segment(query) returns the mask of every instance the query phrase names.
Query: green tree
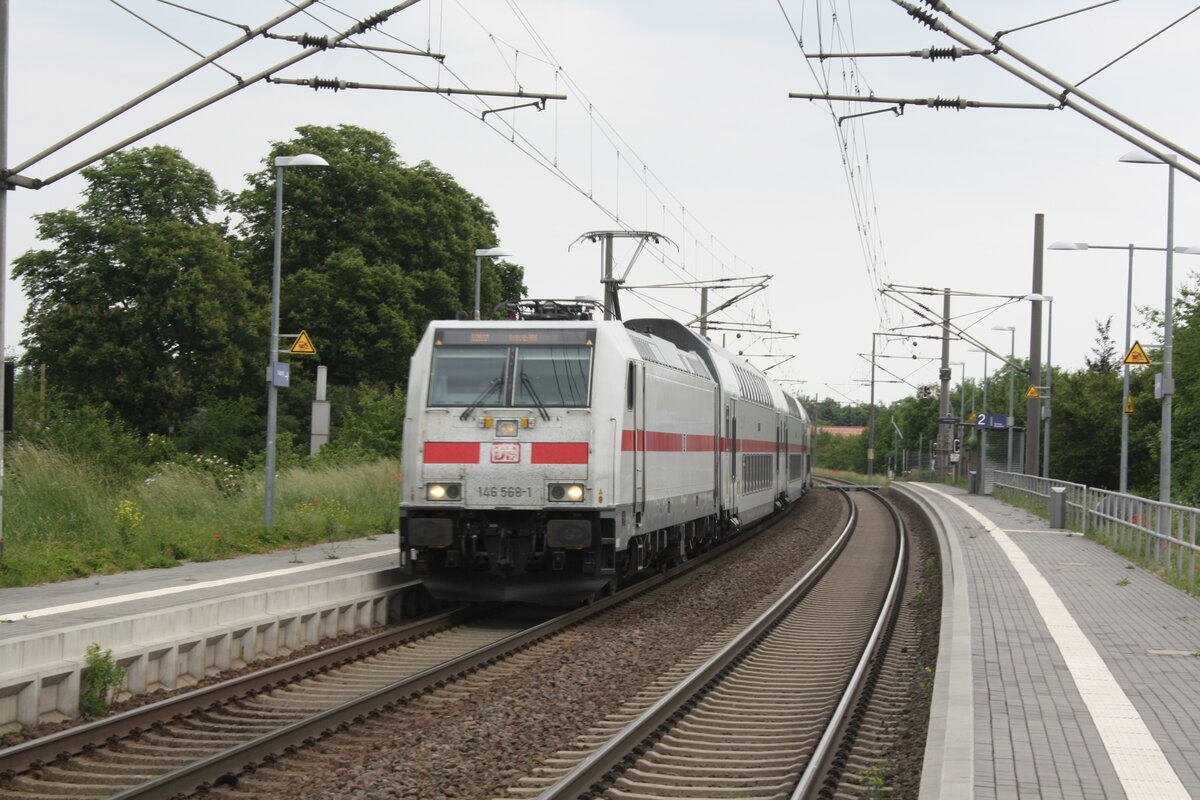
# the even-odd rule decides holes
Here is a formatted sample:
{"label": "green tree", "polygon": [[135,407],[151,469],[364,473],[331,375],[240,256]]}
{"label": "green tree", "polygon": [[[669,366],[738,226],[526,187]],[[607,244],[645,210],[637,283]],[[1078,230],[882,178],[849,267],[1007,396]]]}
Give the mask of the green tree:
{"label": "green tree", "polygon": [[1112,317],[1110,316],[1103,323],[1096,321],[1097,338],[1096,343],[1092,350],[1092,357],[1085,357],[1085,363],[1088,369],[1093,372],[1114,373],[1118,371],[1118,363],[1116,359],[1116,348],[1111,336],[1111,327]]}
{"label": "green tree", "polygon": [[[239,214],[240,253],[261,286],[268,286],[272,266],[275,196],[274,156],[311,152],[326,158],[330,167],[285,169],[282,251],[282,331],[306,330],[312,335],[330,372],[330,383],[403,385],[407,379],[407,359],[429,320],[450,318],[474,306],[475,249],[496,246],[496,219],[485,203],[426,161],[413,168],[404,164],[385,135],[344,124],[338,127],[302,126],[292,141],[274,143],[265,170],[246,176],[250,188],[228,199],[231,208]],[[482,309],[523,296],[522,270],[514,265],[484,263],[482,273]]]}
{"label": "green tree", "polygon": [[915,449],[919,440],[926,442],[936,438],[938,433],[938,419],[939,405],[937,400],[912,396],[908,396],[892,404],[893,418],[903,435],[903,440],[909,449]]}
{"label": "green tree", "polygon": [[172,148],[160,146],[118,152],[81,173],[87,183],[81,207],[37,215],[39,239],[56,243],[55,249],[30,251],[15,259],[13,275],[20,279],[30,302],[25,321],[25,363],[45,366],[47,378],[69,401],[112,408],[120,417],[141,432],[170,432],[208,399],[234,396],[261,382],[252,352],[260,349],[260,339],[253,335],[261,314],[251,302],[251,285],[232,260],[222,227],[207,220],[219,199],[212,177]]}
{"label": "green tree", "polygon": [[837,435],[822,431],[818,431],[815,436],[814,445],[816,456],[816,466],[824,469],[852,471],[865,474],[867,470],[867,434],[863,433],[852,436]]}
{"label": "green tree", "polygon": [[1114,371],[1093,369],[1089,360],[1089,368],[1080,371],[1064,372],[1056,371],[1053,380],[1051,474],[1054,478],[1114,490],[1119,487],[1119,464],[1122,394],[1121,377]]}
{"label": "green tree", "polygon": [[[1195,415],[1200,412],[1200,401],[1195,397],[1200,388],[1200,275],[1193,273],[1189,284],[1184,286],[1175,304],[1172,369],[1175,385],[1172,420],[1172,500],[1187,505],[1200,505],[1200,422]],[[1158,413],[1160,438],[1161,434],[1161,406],[1159,402],[1148,399],[1142,403]],[[1156,362],[1161,361],[1161,353],[1152,353],[1151,358]]]}

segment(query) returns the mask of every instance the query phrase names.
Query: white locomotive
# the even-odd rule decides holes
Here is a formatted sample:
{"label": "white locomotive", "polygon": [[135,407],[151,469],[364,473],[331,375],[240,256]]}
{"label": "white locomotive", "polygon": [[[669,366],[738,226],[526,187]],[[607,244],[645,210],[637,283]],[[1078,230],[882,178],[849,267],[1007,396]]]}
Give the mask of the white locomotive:
{"label": "white locomotive", "polygon": [[803,407],[752,366],[672,320],[592,321],[587,305],[540,301],[524,305],[535,312],[518,321],[438,321],[431,324],[412,358],[404,436],[401,536],[402,564],[421,577],[434,598],[462,601],[519,600],[555,604],[577,603],[642,571],[681,561],[794,501],[811,486],[811,424]]}

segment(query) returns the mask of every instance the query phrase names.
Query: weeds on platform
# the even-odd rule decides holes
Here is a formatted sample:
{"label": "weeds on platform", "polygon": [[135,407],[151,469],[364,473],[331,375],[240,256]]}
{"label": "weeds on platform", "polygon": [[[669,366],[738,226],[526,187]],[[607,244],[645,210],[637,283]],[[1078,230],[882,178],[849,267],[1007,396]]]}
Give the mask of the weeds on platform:
{"label": "weeds on platform", "polygon": [[127,669],[117,665],[112,656],[112,650],[101,650],[99,644],[93,643],[86,648],[86,667],[83,673],[84,690],[81,692],[79,710],[83,717],[99,717],[107,712],[110,699],[124,687]]}

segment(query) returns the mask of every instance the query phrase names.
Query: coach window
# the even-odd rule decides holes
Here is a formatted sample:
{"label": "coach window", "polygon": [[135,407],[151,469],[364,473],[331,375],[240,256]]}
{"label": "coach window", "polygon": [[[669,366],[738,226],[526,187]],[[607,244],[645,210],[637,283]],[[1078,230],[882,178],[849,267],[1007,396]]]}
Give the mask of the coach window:
{"label": "coach window", "polygon": [[502,403],[507,395],[505,379],[508,348],[503,347],[443,345],[434,349],[429,400],[430,406],[467,406],[475,403],[496,405]]}

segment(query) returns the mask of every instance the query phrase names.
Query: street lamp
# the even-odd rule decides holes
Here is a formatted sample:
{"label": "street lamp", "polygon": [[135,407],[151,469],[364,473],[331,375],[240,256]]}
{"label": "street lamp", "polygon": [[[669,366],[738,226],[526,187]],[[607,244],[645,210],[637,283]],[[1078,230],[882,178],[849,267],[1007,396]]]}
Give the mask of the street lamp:
{"label": "street lamp", "polygon": [[[1128,354],[1132,346],[1131,329],[1131,319],[1134,251],[1138,250],[1164,252],[1167,248],[1161,247],[1126,245],[1098,245],[1079,242],[1057,241],[1048,246],[1049,250],[1081,251],[1086,250],[1128,250],[1127,284],[1124,352]],[[1128,407],[1130,395],[1130,364],[1123,364],[1123,390],[1119,486],[1119,493],[1127,493],[1128,485],[1128,461],[1129,415],[1124,409]],[[1200,247],[1173,247],[1175,253],[1192,254],[1200,254]]]}
{"label": "street lamp", "polygon": [[1010,332],[1010,353],[1008,369],[1009,373],[1009,392],[1007,418],[1008,435],[1007,440],[1007,472],[1011,473],[1013,469],[1012,461],[1013,451],[1014,390],[1015,370],[1014,362],[1015,356],[1015,326],[994,325],[992,330]]}
{"label": "street lamp", "polygon": [[[1052,327],[1053,297],[1036,293],[1023,296],[1023,300],[1033,302],[1045,302],[1049,303],[1047,326],[1047,347],[1046,370],[1045,401],[1042,414],[1041,414],[1045,429],[1043,439],[1044,444],[1042,477],[1049,480],[1051,415],[1052,353]],[[1039,427],[1043,424],[1040,420]]]}
{"label": "street lamp", "polygon": [[502,248],[488,248],[486,249],[475,249],[475,255],[476,259],[475,280],[474,317],[475,320],[480,320],[481,269],[481,261],[482,257],[507,257],[513,255]]}
{"label": "street lamp", "polygon": [[1174,197],[1174,154],[1166,154],[1167,162],[1139,150],[1123,155],[1119,160],[1126,163],[1155,164],[1166,164],[1168,168],[1168,185],[1165,260],[1166,268],[1165,285],[1162,384],[1162,408],[1160,464],[1160,502],[1167,503],[1171,502],[1172,410],[1174,386],[1173,377],[1173,309]]}
{"label": "street lamp", "polygon": [[325,159],[313,154],[302,154],[293,156],[275,156],[276,180],[271,315],[267,377],[268,385],[268,407],[265,464],[264,507],[264,525],[269,529],[273,527],[274,517],[276,455],[276,434],[278,401],[277,392],[279,343],[282,215],[283,180],[283,168],[289,166],[329,166]]}

